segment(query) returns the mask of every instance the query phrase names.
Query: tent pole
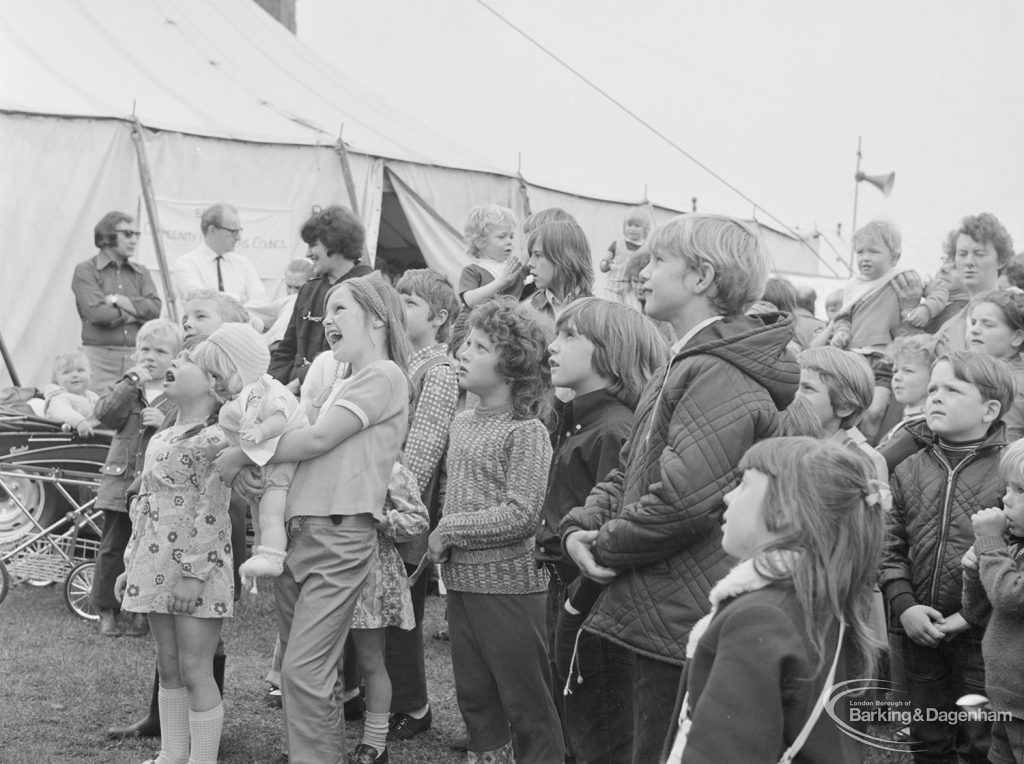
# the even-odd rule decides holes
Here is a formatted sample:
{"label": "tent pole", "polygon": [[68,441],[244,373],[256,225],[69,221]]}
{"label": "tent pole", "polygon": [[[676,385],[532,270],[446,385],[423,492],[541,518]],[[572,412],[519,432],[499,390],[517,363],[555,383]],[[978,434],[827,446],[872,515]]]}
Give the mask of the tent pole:
{"label": "tent pole", "polygon": [[144,200],[152,232],[156,256],[168,303],[168,314],[173,322],[178,323],[175,294],[160,233],[158,213],[149,165],[144,145],[141,125],[133,109],[132,120],[132,138],[135,146]]}
{"label": "tent pole", "polygon": [[528,217],[532,214],[531,209],[530,201],[528,193],[528,187],[524,178],[521,174],[517,174],[518,186],[519,193],[521,197],[524,211],[524,216]]}
{"label": "tent pole", "polygon": [[854,235],[856,232],[860,175],[861,161],[862,157],[861,144],[862,137],[858,135],[858,142],[857,157],[855,179],[855,190],[853,206],[852,226],[850,236],[850,258],[849,267],[852,274],[854,271],[855,250]]}
{"label": "tent pole", "polygon": [[0,336],[0,356],[2,356],[4,362],[13,386],[20,387],[21,385],[20,379],[15,369],[14,363],[1,333]]}
{"label": "tent pole", "polygon": [[356,189],[346,147],[342,138],[343,125],[339,131],[339,135],[336,147],[340,160],[345,183],[351,206],[352,211],[358,218],[360,215],[356,193]]}

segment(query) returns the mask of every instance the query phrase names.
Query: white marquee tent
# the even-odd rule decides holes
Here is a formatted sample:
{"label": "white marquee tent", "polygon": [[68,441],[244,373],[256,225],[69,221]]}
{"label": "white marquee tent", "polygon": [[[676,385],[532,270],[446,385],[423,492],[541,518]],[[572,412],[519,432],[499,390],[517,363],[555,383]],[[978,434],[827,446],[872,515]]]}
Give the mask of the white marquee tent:
{"label": "white marquee tent", "polygon": [[[327,64],[250,0],[36,0],[0,4],[0,223],[0,328],[24,384],[45,384],[53,355],[76,347],[81,329],[69,287],[74,264],[94,254],[91,229],[103,214],[115,208],[138,215],[144,234],[140,257],[158,276],[157,238],[169,262],[199,241],[198,211],[217,200],[237,205],[246,231],[238,249],[251,258],[273,292],[289,259],[305,254],[297,228],[315,207],[338,203],[356,207],[368,230],[368,257],[420,258],[455,279],[467,259],[459,231],[470,207],[487,202],[509,206],[521,216],[552,205],[572,211],[587,231],[596,259],[619,231],[625,210],[642,200],[595,199],[568,181],[559,190],[536,185],[461,149],[458,136],[440,136]],[[761,226],[780,272],[818,276],[815,244]],[[156,227],[147,209],[140,167],[148,167]],[[338,30],[339,45],[347,34],[387,33],[382,30]],[[654,205],[655,217],[665,219],[674,211]]]}

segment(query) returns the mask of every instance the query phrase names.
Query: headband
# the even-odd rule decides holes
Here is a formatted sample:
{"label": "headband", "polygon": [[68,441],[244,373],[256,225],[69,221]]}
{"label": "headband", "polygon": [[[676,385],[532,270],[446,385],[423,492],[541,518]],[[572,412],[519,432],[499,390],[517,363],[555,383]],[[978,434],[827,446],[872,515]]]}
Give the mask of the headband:
{"label": "headband", "polygon": [[358,292],[369,304],[373,311],[380,320],[384,321],[386,325],[390,323],[389,314],[387,309],[382,299],[375,288],[371,285],[369,277],[358,277],[345,282],[354,292]]}

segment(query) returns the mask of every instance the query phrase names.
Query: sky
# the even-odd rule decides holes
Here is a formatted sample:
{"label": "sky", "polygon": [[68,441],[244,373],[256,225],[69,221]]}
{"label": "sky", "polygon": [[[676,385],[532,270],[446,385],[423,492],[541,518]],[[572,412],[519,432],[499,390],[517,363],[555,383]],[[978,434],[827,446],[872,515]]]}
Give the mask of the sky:
{"label": "sky", "polygon": [[[1019,252],[1024,250],[1024,52],[1024,4],[1012,0],[984,2],[841,0],[738,1],[629,0],[297,0],[298,37],[355,80],[428,127],[458,139],[468,153],[510,175],[520,171],[530,182],[592,196],[638,202],[644,199],[680,209],[722,212],[804,232],[820,229],[839,254],[822,245],[822,255],[848,258],[858,137],[863,140],[862,170],[869,174],[897,173],[889,198],[864,182],[859,185],[858,225],[880,216],[897,221],[904,233],[904,264],[933,273],[945,234],[966,214],[991,211],[1009,228]],[[664,135],[659,138],[513,29],[511,23]]]}

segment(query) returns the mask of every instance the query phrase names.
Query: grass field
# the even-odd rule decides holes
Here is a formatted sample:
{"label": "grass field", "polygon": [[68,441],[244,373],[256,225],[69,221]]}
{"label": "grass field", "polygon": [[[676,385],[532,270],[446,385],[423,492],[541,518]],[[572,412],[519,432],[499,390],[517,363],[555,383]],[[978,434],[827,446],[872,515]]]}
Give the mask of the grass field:
{"label": "grass field", "polygon": [[[0,609],[0,764],[138,764],[158,752],[157,741],[109,741],[104,734],[106,726],[134,721],[147,705],[153,676],[154,648],[151,638],[100,638],[92,624],[76,618],[64,607],[59,586],[41,589],[15,585]],[[226,681],[226,716],[220,754],[222,764],[267,764],[278,761],[281,750],[281,712],[264,704],[265,683],[262,679],[272,652],[275,627],[270,586],[239,603],[235,618],[226,623],[225,640],[229,654]],[[447,743],[463,732],[452,683],[449,644],[429,637],[443,626],[444,598],[428,597],[425,624],[428,681],[434,716],[433,728],[411,741],[390,744],[390,757],[392,764],[453,764],[464,761],[464,755],[450,750]],[[870,748],[865,761],[869,764],[902,764],[910,758]],[[350,752],[355,746],[360,724],[347,725]]]}
{"label": "grass field", "polygon": [[[0,760],[6,764],[137,764],[159,752],[158,740],[112,742],[103,735],[107,726],[133,721],[147,707],[154,669],[154,645],[151,638],[100,638],[93,624],[73,616],[63,604],[59,585],[38,589],[17,584],[0,606]],[[270,586],[237,604],[236,617],[227,622],[224,635],[229,655],[226,674],[226,715],[219,760],[225,764],[263,764],[278,761],[281,750],[281,712],[264,704],[266,685],[263,678],[273,649],[275,626]],[[446,764],[463,761],[464,755],[449,749],[447,743],[463,732],[452,683],[448,643],[429,638],[443,625],[443,598],[428,597],[426,639],[428,675],[434,717],[433,728],[410,741],[390,744],[390,757],[392,764]],[[356,746],[360,723],[347,725],[350,752]]]}

